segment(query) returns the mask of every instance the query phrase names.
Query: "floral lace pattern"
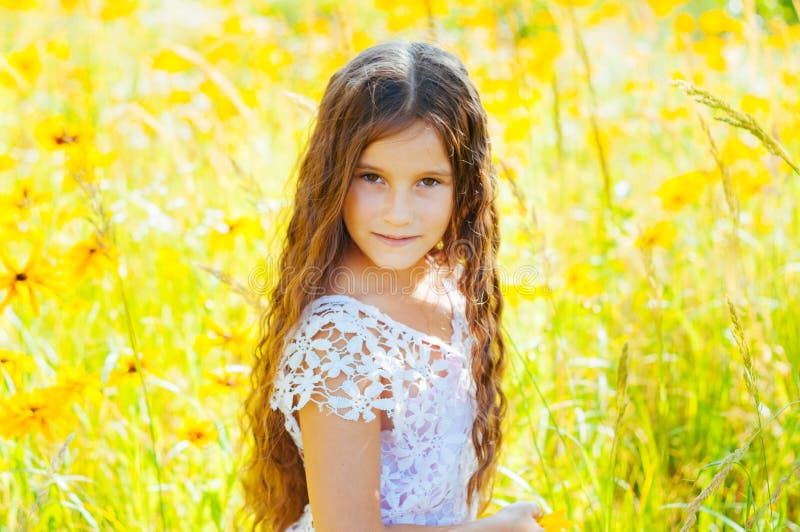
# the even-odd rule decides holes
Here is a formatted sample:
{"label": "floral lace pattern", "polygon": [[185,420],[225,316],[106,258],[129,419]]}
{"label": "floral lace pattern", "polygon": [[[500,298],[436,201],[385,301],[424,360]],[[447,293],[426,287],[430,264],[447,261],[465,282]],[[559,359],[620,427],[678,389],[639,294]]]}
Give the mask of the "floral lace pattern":
{"label": "floral lace pattern", "polygon": [[[381,430],[381,516],[384,524],[448,525],[474,520],[477,508],[466,506],[467,482],[476,467],[471,431],[475,413],[475,387],[469,360],[472,341],[467,330],[463,297],[451,279],[444,279],[452,306],[452,337],[446,342],[396,321],[375,307],[348,296],[335,294],[319,297],[307,305],[288,339],[281,361],[270,406],[283,412],[287,428],[303,457],[302,438],[295,413],[310,401],[344,419],[370,421],[380,414],[391,420],[392,428]],[[294,532],[313,531],[310,506],[306,505],[303,516],[286,530]]]}

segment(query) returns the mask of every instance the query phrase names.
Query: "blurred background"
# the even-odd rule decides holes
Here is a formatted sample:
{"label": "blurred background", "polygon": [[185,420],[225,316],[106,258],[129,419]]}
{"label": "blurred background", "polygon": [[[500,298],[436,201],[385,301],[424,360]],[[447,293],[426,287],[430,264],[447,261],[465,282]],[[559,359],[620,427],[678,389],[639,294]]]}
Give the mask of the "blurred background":
{"label": "blurred background", "polygon": [[800,414],[800,220],[800,30],[798,1],[520,0],[304,1],[0,0],[0,508],[0,530],[232,530],[239,505],[237,410],[245,392],[265,292],[274,278],[298,156],[310,132],[317,103],[331,75],[364,47],[391,38],[432,41],[462,58],[490,116],[494,160],[499,172],[502,243],[500,262],[509,362],[506,385],[510,406],[506,444],[490,514],[516,499],[535,500],[570,522],[566,530],[800,530]]}

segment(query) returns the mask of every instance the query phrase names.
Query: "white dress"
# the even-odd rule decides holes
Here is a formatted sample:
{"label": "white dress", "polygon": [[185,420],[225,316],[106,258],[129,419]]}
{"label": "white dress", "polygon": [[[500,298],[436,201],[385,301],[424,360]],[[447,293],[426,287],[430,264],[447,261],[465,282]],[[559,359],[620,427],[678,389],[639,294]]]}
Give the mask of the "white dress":
{"label": "white dress", "polygon": [[[471,374],[470,353],[472,342],[466,323],[463,296],[453,280],[445,278],[444,283],[453,308],[452,337],[447,343],[394,320],[378,308],[346,295],[324,295],[311,301],[303,310],[300,318],[288,336],[270,406],[284,413],[286,427],[303,457],[301,432],[293,414],[311,401],[345,419],[368,422],[384,411],[393,423],[393,428],[381,431],[380,499],[383,524],[449,525],[476,520],[477,496],[469,509],[466,503],[468,479],[477,466],[471,435],[475,412],[475,384]],[[287,531],[306,532],[314,530],[308,503],[302,515]]]}

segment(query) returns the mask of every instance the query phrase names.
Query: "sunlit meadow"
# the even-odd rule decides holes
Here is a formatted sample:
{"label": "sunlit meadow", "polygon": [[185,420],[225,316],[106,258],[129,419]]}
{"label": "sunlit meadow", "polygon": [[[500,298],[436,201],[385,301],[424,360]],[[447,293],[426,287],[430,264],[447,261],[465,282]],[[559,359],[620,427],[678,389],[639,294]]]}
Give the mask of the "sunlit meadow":
{"label": "sunlit meadow", "polygon": [[507,442],[489,514],[513,500],[537,500],[551,514],[547,530],[800,530],[800,219],[800,30],[798,1],[589,1],[272,1],[0,0],[0,530],[244,530],[235,515],[242,501],[237,475],[241,453],[237,416],[246,388],[265,291],[274,277],[298,153],[309,133],[315,108],[330,75],[363,47],[388,38],[428,40],[456,53],[468,67],[490,116],[494,158],[499,172],[505,329],[509,349]]}

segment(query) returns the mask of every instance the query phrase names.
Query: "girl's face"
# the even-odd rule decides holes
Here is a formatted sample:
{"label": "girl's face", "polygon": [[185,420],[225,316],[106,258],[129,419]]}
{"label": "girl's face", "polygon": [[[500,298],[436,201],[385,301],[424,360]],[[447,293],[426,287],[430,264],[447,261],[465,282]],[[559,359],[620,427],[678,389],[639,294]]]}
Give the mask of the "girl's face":
{"label": "girl's face", "polygon": [[[401,270],[405,270],[418,264],[441,239],[447,227],[453,206],[454,175],[444,145],[436,131],[422,121],[417,121],[407,129],[369,144],[360,156],[345,199],[343,216],[345,225],[354,243],[377,267]],[[404,240],[394,241],[383,237],[393,237]]]}

